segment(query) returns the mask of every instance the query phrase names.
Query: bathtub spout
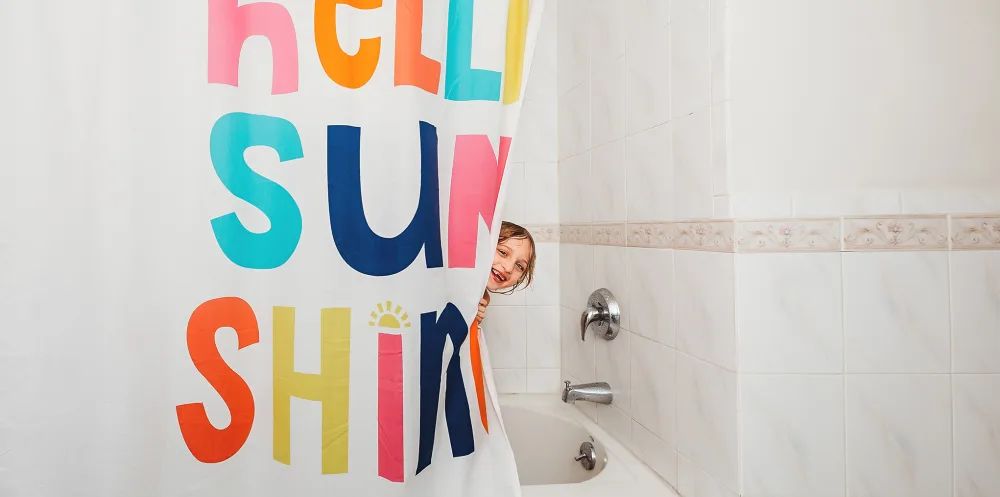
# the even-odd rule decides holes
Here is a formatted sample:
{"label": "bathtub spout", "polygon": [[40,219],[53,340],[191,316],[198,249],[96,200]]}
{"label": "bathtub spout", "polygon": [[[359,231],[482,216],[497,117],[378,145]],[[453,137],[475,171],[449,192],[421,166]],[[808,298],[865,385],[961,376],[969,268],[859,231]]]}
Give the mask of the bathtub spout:
{"label": "bathtub spout", "polygon": [[569,381],[564,381],[565,387],[562,393],[562,401],[569,404],[574,404],[579,400],[592,402],[600,404],[611,404],[613,399],[613,393],[609,384],[605,382],[598,382],[574,385],[571,385]]}

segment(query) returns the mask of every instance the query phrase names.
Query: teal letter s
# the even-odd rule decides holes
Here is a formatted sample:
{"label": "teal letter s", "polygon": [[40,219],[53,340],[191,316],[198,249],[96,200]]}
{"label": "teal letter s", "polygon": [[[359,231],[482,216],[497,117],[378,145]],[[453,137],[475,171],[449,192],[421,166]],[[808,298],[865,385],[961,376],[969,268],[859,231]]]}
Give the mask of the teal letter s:
{"label": "teal letter s", "polygon": [[234,212],[212,219],[211,223],[215,237],[224,254],[234,263],[242,267],[254,269],[274,269],[285,263],[296,249],[302,230],[301,212],[291,194],[277,183],[254,172],[245,161],[243,154],[246,149],[253,146],[266,146],[275,150],[281,162],[303,158],[304,154],[298,131],[291,122],[276,117],[235,112],[221,116],[212,128],[210,140],[210,154],[215,171],[226,188],[237,197],[255,206],[269,218],[271,228],[263,233],[254,233],[244,227]]}

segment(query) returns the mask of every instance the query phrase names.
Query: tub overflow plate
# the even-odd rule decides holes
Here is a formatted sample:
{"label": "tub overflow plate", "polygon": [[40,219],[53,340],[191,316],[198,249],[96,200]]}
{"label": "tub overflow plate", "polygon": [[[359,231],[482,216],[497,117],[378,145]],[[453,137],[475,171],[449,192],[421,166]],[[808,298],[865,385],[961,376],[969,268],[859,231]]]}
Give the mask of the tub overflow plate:
{"label": "tub overflow plate", "polygon": [[573,459],[580,462],[580,463],[586,470],[591,471],[596,467],[596,451],[593,443],[588,441],[582,443],[579,450],[579,454]]}

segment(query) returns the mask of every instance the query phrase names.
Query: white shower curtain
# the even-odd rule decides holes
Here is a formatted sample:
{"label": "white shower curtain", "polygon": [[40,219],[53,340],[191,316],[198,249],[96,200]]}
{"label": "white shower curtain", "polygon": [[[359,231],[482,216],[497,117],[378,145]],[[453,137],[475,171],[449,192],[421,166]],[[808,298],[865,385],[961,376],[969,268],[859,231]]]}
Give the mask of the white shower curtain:
{"label": "white shower curtain", "polygon": [[512,454],[501,425],[485,349],[470,329],[492,260],[504,195],[503,171],[516,126],[544,0],[2,0],[0,12],[0,497],[344,496],[505,497],[520,495]]}

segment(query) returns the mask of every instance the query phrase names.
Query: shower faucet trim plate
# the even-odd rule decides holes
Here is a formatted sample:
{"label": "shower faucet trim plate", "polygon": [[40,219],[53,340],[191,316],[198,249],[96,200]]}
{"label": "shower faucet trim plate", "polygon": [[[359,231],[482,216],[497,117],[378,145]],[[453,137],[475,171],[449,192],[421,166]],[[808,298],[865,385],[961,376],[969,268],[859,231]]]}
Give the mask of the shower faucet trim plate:
{"label": "shower faucet trim plate", "polygon": [[606,340],[612,340],[618,335],[620,328],[620,309],[617,301],[609,289],[601,288],[592,293],[588,300],[588,307],[581,315],[581,340],[585,341],[588,329],[593,329],[595,334]]}

